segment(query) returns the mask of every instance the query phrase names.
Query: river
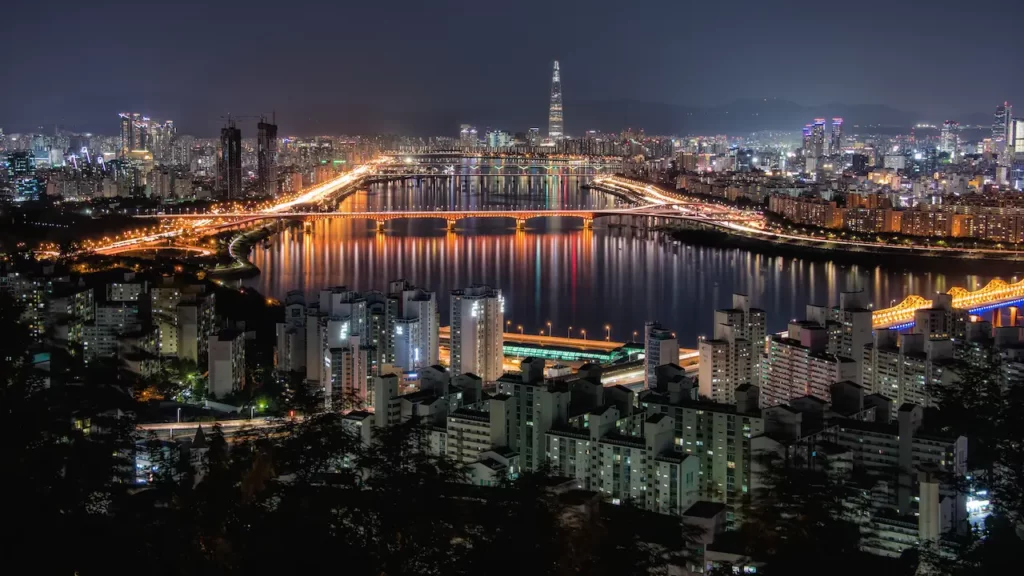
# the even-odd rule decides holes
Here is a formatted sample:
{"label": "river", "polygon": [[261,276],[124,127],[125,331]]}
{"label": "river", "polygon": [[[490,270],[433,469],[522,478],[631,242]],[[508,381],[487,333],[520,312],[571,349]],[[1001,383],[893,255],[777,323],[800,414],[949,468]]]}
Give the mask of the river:
{"label": "river", "polygon": [[[877,307],[884,307],[911,294],[927,295],[956,286],[977,289],[995,277],[994,271],[980,270],[987,275],[966,275],[958,264],[937,262],[929,269],[904,270],[901,265],[843,265],[826,261],[764,255],[744,249],[679,244],[661,234],[626,228],[609,228],[598,219],[593,230],[583,230],[580,219],[530,219],[524,232],[516,232],[511,220],[481,219],[459,221],[457,233],[447,234],[443,220],[397,220],[388,222],[385,233],[377,234],[371,221],[334,219],[315,222],[308,234],[295,227],[272,237],[268,248],[256,246],[250,258],[262,273],[242,283],[281,300],[289,290],[300,290],[309,295],[326,286],[345,285],[357,290],[385,289],[388,280],[404,278],[439,294],[442,324],[447,324],[448,291],[482,282],[502,289],[511,331],[541,332],[567,335],[605,338],[610,325],[612,340],[630,340],[651,319],[677,332],[682,346],[693,347],[698,337],[712,335],[713,309],[728,306],[732,292],[750,293],[754,305],[766,310],[770,331],[784,330],[789,319],[803,318],[807,303],[836,305],[841,290],[865,289]],[[464,178],[431,178],[373,185],[343,201],[344,210],[520,208],[603,208],[618,205],[618,199],[580,188],[586,177],[543,177],[476,176]],[[1001,270],[1003,279],[1014,280],[1014,270]]]}

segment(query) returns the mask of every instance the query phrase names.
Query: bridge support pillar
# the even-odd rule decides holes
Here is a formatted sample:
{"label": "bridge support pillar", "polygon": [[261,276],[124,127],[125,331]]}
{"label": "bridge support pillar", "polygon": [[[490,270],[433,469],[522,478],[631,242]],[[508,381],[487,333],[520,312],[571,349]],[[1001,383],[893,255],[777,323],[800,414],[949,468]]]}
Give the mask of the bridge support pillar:
{"label": "bridge support pillar", "polygon": [[452,232],[452,233],[456,231],[456,224],[457,220],[455,219],[447,219],[446,222],[446,228],[448,232]]}
{"label": "bridge support pillar", "polygon": [[583,226],[584,230],[592,230],[593,228],[593,217],[586,217],[584,218],[583,219]]}
{"label": "bridge support pillar", "polygon": [[1014,306],[1009,307],[1010,319],[1010,326],[1018,326],[1018,307]]}
{"label": "bridge support pillar", "polygon": [[526,219],[518,218],[515,220],[516,230],[519,231],[525,231],[526,225]]}
{"label": "bridge support pillar", "polygon": [[376,231],[379,233],[384,233],[385,231],[385,225],[386,221],[384,220],[376,220]]}

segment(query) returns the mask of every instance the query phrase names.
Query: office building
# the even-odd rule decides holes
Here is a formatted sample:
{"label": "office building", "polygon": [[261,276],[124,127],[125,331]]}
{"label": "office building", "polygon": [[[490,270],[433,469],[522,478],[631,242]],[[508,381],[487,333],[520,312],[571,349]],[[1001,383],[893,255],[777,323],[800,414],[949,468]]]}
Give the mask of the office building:
{"label": "office building", "polygon": [[261,119],[257,126],[258,133],[257,138],[257,184],[259,192],[264,195],[275,196],[278,192],[277,161],[277,125],[273,123],[268,123],[265,119]]}
{"label": "office building", "polygon": [[527,138],[527,142],[528,146],[533,147],[539,146],[541,141],[540,132],[540,128],[536,127],[532,127],[528,129]]}
{"label": "office building", "polygon": [[562,140],[565,136],[564,131],[563,106],[559,62],[556,60],[553,65],[549,113],[548,138],[554,141]]}
{"label": "office building", "polygon": [[468,288],[451,291],[450,310],[450,364],[453,375],[472,373],[489,382],[495,381],[503,374],[503,353],[504,299],[499,290],[483,285],[475,285]]}
{"label": "office building", "polygon": [[664,329],[658,322],[646,322],[645,326],[644,353],[644,376],[645,388],[650,388],[655,382],[657,367],[668,364],[677,364],[679,360],[679,347],[677,338],[670,330]]}
{"label": "office building", "polygon": [[209,341],[208,366],[208,392],[216,398],[223,398],[229,394],[244,389],[245,385],[245,333],[239,330],[227,329],[216,333]]}
{"label": "office building", "polygon": [[1010,124],[1012,120],[1012,106],[1005,102],[997,107],[994,116],[991,135],[994,151],[1002,157],[1008,143],[1010,132]]}
{"label": "office building", "polygon": [[960,150],[959,123],[951,120],[946,120],[943,124],[940,135],[940,151],[948,153],[951,159],[959,158],[960,154]]}
{"label": "office building", "polygon": [[220,141],[217,150],[217,175],[216,186],[218,194],[224,199],[237,199],[242,197],[242,162],[241,131],[235,126],[235,122],[229,118],[227,126],[221,129]]}
{"label": "office building", "polygon": [[134,135],[134,125],[131,113],[119,113],[120,125],[120,156],[126,156],[129,151],[132,150],[135,144]]}

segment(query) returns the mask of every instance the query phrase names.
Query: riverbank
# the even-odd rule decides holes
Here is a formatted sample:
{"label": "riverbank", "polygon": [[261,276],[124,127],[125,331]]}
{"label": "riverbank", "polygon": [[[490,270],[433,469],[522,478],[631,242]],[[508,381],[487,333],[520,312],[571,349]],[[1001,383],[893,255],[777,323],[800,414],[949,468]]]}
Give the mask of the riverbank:
{"label": "riverbank", "polygon": [[994,273],[1016,273],[1024,270],[1024,253],[1007,253],[1006,258],[986,257],[966,252],[941,251],[937,252],[923,248],[916,250],[889,248],[882,246],[869,248],[845,246],[841,243],[828,243],[802,244],[791,241],[780,241],[728,232],[722,230],[696,229],[665,226],[658,229],[673,239],[686,244],[718,248],[735,248],[770,256],[790,257],[816,261],[873,266],[882,264],[889,267],[926,271],[931,270],[937,262],[954,265],[963,272],[990,275]]}
{"label": "riverbank", "polygon": [[232,263],[226,266],[217,266],[206,271],[210,277],[240,279],[253,277],[259,275],[260,271],[248,258],[254,245],[270,237],[277,232],[277,225],[266,225],[249,231],[240,233],[234,236],[228,245],[228,255],[233,259]]}

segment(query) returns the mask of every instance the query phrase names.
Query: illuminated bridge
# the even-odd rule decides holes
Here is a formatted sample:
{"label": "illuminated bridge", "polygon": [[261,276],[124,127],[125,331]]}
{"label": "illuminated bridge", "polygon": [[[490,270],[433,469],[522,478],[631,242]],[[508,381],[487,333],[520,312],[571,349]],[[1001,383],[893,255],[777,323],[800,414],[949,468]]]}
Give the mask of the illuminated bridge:
{"label": "illuminated bridge", "polygon": [[[996,278],[979,290],[969,291],[960,287],[954,287],[947,292],[952,298],[952,304],[955,309],[967,310],[973,314],[979,314],[986,311],[1013,305],[1024,302],[1024,280],[1011,284]],[[910,295],[894,307],[873,311],[873,328],[895,327],[899,328],[908,327],[914,323],[914,312],[919,309],[927,309],[932,307],[932,301],[917,295]]]}
{"label": "illuminated bridge", "polygon": [[414,210],[331,212],[225,213],[213,215],[205,214],[184,214],[138,215],[139,218],[177,219],[186,220],[215,218],[226,223],[237,218],[236,224],[249,224],[260,220],[273,219],[298,218],[310,220],[329,219],[371,220],[377,222],[377,229],[383,231],[387,221],[400,219],[437,219],[446,221],[448,228],[453,231],[458,220],[474,218],[497,218],[513,220],[517,229],[524,229],[528,220],[547,217],[566,217],[582,219],[585,228],[590,228],[597,217],[617,217],[618,222],[644,226],[672,220],[687,220],[715,225],[723,225],[733,222],[747,222],[750,217],[744,213],[734,212],[721,212],[720,207],[696,203],[679,206],[647,205],[615,209],[582,210],[578,209],[523,209],[513,210],[501,209],[479,210]]}
{"label": "illuminated bridge", "polygon": [[613,172],[621,169],[622,161],[620,157],[563,155],[511,155],[466,153],[457,151],[404,154],[400,152],[391,152],[384,155],[382,164],[389,168],[399,166],[441,167],[452,166],[494,168],[512,167],[553,169],[564,168],[585,168]]}

